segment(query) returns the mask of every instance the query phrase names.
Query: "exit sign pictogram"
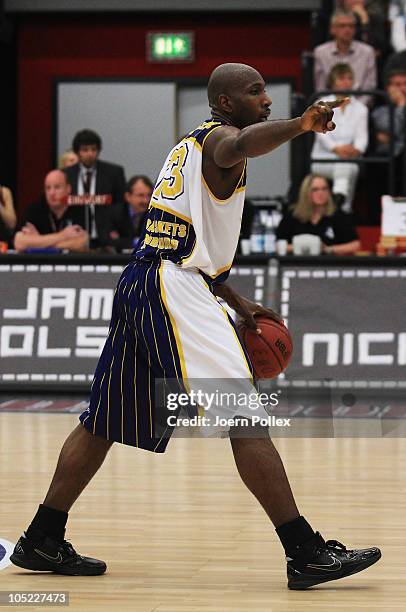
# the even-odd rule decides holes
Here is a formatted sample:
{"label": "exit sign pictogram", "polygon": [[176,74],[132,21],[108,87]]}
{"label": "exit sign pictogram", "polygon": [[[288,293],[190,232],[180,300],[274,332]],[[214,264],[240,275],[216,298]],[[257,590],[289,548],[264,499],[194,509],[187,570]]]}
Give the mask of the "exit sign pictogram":
{"label": "exit sign pictogram", "polygon": [[194,32],[175,32],[155,33],[149,32],[147,38],[147,57],[150,62],[190,62],[194,60]]}

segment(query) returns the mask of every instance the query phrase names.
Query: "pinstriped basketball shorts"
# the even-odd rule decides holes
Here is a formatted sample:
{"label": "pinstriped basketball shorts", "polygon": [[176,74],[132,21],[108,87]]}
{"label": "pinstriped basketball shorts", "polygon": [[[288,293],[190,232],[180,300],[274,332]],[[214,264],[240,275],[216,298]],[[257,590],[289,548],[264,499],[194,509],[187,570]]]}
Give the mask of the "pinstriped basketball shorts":
{"label": "pinstriped basketball shorts", "polygon": [[235,379],[252,381],[252,370],[231,318],[213,294],[197,269],[183,269],[168,260],[146,262],[133,260],[123,271],[116,289],[109,332],[94,375],[89,406],[80,416],[80,421],[89,432],[108,439],[155,452],[164,452],[174,428],[165,424],[166,413],[156,404],[155,383],[158,379],[177,381],[181,390],[186,380]]}

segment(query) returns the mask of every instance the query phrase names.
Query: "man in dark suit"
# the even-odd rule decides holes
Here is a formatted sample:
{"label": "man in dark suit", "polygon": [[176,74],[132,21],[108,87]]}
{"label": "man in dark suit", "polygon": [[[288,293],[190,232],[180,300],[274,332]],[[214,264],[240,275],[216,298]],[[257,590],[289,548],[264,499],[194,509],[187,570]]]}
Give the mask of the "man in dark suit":
{"label": "man in dark suit", "polygon": [[127,184],[124,196],[125,203],[109,208],[106,223],[100,235],[100,241],[103,246],[112,246],[118,251],[135,248],[142,230],[153,189],[153,185],[150,179],[144,175],[136,175],[131,178]]}
{"label": "man in dark suit", "polygon": [[[101,137],[94,131],[85,129],[78,132],[73,139],[72,148],[79,158],[79,163],[64,169],[72,189],[72,195],[105,195],[111,197],[111,207],[123,202],[125,188],[125,177],[123,167],[118,165],[98,160],[102,145]],[[83,226],[88,229],[92,246],[97,246],[100,242],[100,236],[107,219],[109,206],[84,206],[81,212],[83,216]]]}

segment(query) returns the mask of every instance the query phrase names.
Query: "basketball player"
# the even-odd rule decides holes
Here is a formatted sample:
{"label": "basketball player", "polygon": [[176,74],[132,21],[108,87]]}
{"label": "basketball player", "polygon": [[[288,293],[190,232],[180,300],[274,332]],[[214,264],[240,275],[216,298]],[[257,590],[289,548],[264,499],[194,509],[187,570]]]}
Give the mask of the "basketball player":
{"label": "basketball player", "polygon": [[[64,540],[65,528],[70,508],[102,464],[114,441],[155,452],[164,452],[172,429],[160,426],[160,412],[154,396],[154,380],[218,379],[243,380],[251,377],[248,363],[232,322],[215,296],[222,298],[255,330],[255,313],[277,318],[274,313],[237,295],[225,282],[233,261],[239,234],[245,187],[247,158],[263,155],[293,138],[310,131],[323,133],[334,129],[333,111],[341,102],[318,103],[308,108],[300,118],[268,122],[271,100],[265,91],[264,80],[256,70],[244,64],[224,64],[213,70],[208,85],[208,98],[213,116],[180,141],[168,155],[153,192],[140,245],[121,277],[116,290],[109,334],[95,373],[89,407],[80,417],[81,424],[71,433],[63,446],[49,491],[30,525],[16,545],[11,561],[19,567],[68,575],[99,575],[107,570],[104,562],[77,554],[70,543]],[[358,572],[375,563],[380,557],[379,549],[349,550],[336,541],[325,541],[299,513],[281,460],[266,430],[262,429],[255,437],[248,437],[236,427],[230,430],[231,445],[240,477],[263,507],[275,527],[286,553],[289,589],[301,589]]]}

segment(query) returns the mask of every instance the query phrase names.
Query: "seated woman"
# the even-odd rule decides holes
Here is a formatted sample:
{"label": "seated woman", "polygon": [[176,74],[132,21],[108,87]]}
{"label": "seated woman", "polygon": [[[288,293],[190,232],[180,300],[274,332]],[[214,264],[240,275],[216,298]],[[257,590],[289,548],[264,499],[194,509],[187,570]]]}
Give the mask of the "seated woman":
{"label": "seated woman", "polygon": [[[353,163],[334,163],[334,160],[349,160],[359,157],[365,152],[368,142],[368,110],[366,106],[355,98],[350,97],[346,104],[342,105],[334,114],[335,130],[325,134],[316,134],[311,155],[312,160],[316,160],[311,167],[311,172],[326,176],[333,180],[333,192],[337,201],[345,212],[352,212],[352,203],[359,171],[358,165]],[[352,68],[347,64],[337,64],[331,69],[328,79],[328,87],[334,91],[343,91],[353,89],[354,75]],[[336,93],[322,98],[327,101],[337,98]],[[333,163],[317,163],[317,159],[329,159]]]}
{"label": "seated woman", "polygon": [[12,237],[16,226],[16,215],[14,207],[12,193],[9,188],[0,185],[0,242],[7,242],[10,246]]}
{"label": "seated woman", "polygon": [[327,254],[342,255],[352,255],[361,248],[357,233],[350,216],[337,210],[333,201],[329,183],[325,177],[318,175],[309,175],[303,180],[299,194],[299,200],[282,219],[276,231],[277,240],[284,239],[289,242],[288,252],[292,252],[293,248],[291,242],[294,236],[302,234],[311,234],[319,236],[322,242],[322,251]]}

